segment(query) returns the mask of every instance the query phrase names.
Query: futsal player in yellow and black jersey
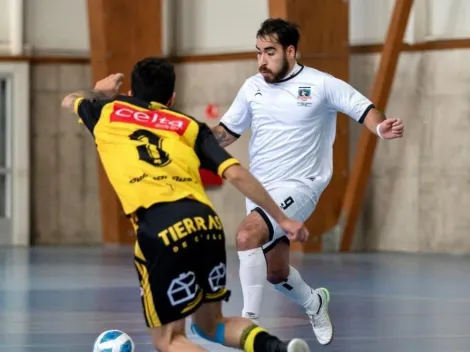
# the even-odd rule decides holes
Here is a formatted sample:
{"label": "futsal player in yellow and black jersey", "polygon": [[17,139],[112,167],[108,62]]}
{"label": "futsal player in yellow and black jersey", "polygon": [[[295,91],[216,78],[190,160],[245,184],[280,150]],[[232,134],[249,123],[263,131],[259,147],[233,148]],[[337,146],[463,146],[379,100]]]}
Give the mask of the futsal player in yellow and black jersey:
{"label": "futsal player in yellow and black jersey", "polygon": [[229,299],[230,292],[226,288],[226,263],[225,238],[222,223],[204,190],[199,174],[200,167],[212,170],[229,181],[240,191],[269,213],[294,240],[305,241],[309,234],[302,223],[288,219],[256,179],[219,145],[208,126],[187,115],[170,109],[174,101],[175,74],[173,66],[165,59],[145,58],[136,64],[131,74],[131,90],[128,95],[117,95],[123,80],[123,74],[114,74],[96,83],[94,90],[73,93],[64,98],[62,106],[74,112],[94,137],[99,156],[109,179],[119,198],[125,213],[132,219],[136,232],[135,263],[140,283],[143,308],[146,324],[150,328],[154,347],[160,351],[204,351],[200,347],[190,342],[185,335],[184,318],[192,314],[194,332],[211,341],[248,351],[282,352],[301,352],[310,350],[304,340],[294,339],[287,343],[281,341],[247,319],[240,317],[222,317],[221,301]]}

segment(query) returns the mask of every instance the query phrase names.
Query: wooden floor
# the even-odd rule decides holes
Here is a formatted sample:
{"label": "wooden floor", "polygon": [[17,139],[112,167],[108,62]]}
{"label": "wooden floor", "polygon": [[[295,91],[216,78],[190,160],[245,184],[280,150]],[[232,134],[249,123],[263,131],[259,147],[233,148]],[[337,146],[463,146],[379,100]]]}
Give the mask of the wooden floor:
{"label": "wooden floor", "polygon": [[[398,351],[429,352],[470,352],[470,257],[435,255],[375,254],[322,254],[292,257],[292,263],[313,287],[326,286],[333,296],[330,306],[331,316],[336,328],[335,340],[328,347],[321,347],[316,341],[306,316],[302,310],[268,286],[266,286],[261,324],[284,339],[299,336],[305,338],[313,351],[337,352],[394,352]],[[91,352],[94,339],[103,331],[109,329],[120,329],[128,333],[136,343],[136,352],[153,351],[141,313],[139,290],[130,248],[86,248],[43,247],[30,249],[0,248],[0,352],[48,351]],[[225,315],[239,315],[241,310],[241,293],[238,278],[238,261],[235,251],[229,254],[229,285],[234,291],[230,302],[225,305]],[[190,333],[191,338],[203,344],[211,351],[226,351],[230,350],[201,340]]]}

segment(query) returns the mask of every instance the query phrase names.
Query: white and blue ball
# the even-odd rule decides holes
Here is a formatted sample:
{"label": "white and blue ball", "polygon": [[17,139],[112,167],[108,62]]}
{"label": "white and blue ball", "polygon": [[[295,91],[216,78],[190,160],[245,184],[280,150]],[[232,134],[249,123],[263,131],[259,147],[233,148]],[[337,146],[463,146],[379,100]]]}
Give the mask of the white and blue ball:
{"label": "white and blue ball", "polygon": [[109,330],[100,334],[96,340],[94,344],[94,348],[93,352],[134,352],[135,348],[134,343],[130,336],[123,332],[119,330]]}

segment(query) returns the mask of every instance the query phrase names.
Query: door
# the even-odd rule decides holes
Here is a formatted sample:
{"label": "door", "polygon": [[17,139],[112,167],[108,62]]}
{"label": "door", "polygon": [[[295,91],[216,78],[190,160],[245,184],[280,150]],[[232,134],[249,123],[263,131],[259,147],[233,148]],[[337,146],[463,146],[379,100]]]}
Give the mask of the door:
{"label": "door", "polygon": [[29,157],[29,102],[29,63],[18,63],[0,63],[0,245],[30,245],[30,224]]}

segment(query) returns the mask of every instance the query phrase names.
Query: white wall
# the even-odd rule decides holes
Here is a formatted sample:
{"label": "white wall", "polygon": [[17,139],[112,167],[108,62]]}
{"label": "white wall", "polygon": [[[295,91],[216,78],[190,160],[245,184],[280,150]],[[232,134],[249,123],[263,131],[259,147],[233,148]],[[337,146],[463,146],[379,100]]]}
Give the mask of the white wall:
{"label": "white wall", "polygon": [[266,0],[195,0],[178,0],[177,14],[178,26],[177,36],[178,50],[181,54],[192,53],[219,53],[251,51],[255,51],[255,34],[260,24],[268,15],[268,5]]}
{"label": "white wall", "polygon": [[9,0],[0,0],[0,43],[3,43],[8,42],[9,31],[9,27],[8,14],[6,10],[8,8],[8,4]]}
{"label": "white wall", "polygon": [[470,1],[466,0],[428,0],[429,5],[427,9],[428,22],[426,30],[429,37],[434,38],[470,38],[470,21],[468,20],[470,17]]}
{"label": "white wall", "polygon": [[[178,54],[201,54],[249,51],[253,50],[254,34],[261,21],[268,16],[267,0],[180,0],[165,0],[164,41],[167,54],[175,46]],[[89,48],[86,0],[25,0],[25,40],[36,51],[74,55],[87,55]],[[466,21],[470,16],[470,0],[414,0],[416,13],[412,16],[407,32],[405,40],[409,42],[433,39],[470,37],[470,21]],[[350,40],[352,44],[363,44],[380,43],[384,39],[394,0],[350,0]],[[7,44],[9,36],[9,25],[8,4],[10,0],[0,0],[0,44]],[[176,22],[177,30],[172,32],[171,27]],[[249,9],[248,14],[243,13],[244,9]]]}
{"label": "white wall", "polygon": [[87,0],[25,0],[25,36],[26,42],[31,44],[33,48],[52,52],[59,51],[82,52],[88,52],[89,48],[89,38],[87,11]]}

